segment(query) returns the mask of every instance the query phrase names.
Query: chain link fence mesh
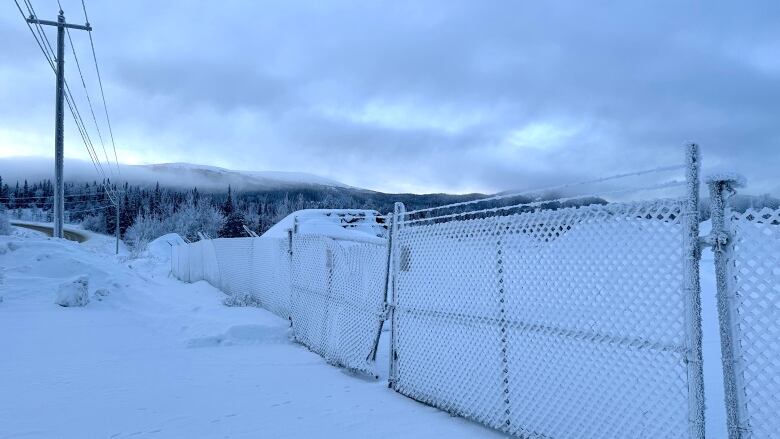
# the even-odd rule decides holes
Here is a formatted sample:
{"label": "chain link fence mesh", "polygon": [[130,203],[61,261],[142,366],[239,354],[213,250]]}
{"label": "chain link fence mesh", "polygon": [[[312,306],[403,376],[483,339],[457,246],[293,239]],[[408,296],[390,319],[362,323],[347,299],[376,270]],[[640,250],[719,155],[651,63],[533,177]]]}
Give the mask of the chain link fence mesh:
{"label": "chain link fence mesh", "polygon": [[251,272],[252,278],[252,294],[259,302],[262,307],[285,319],[289,319],[290,309],[290,288],[291,264],[290,244],[288,239],[262,237],[253,240],[254,268]]}
{"label": "chain link fence mesh", "polygon": [[294,234],[292,240],[277,238],[238,238],[205,240],[173,247],[171,264],[173,274],[181,280],[192,282],[206,280],[227,294],[239,296],[250,295],[264,308],[286,319],[291,319],[294,338],[334,364],[375,376],[375,355],[384,315],[386,274],[387,270],[387,241],[383,238],[367,238],[363,241],[353,241],[312,234]]}
{"label": "chain link fence mesh", "polygon": [[399,393],[520,437],[549,438],[696,438],[702,419],[690,419],[700,411],[696,386],[701,382],[700,372],[689,360],[700,361],[700,348],[690,344],[685,255],[689,229],[685,221],[686,199],[643,202],[585,206],[443,222],[412,220],[401,214],[393,238],[393,319],[391,384]]}
{"label": "chain link fence mesh", "polygon": [[730,238],[730,257],[727,264],[729,278],[726,285],[731,322],[720,322],[730,327],[732,340],[735,345],[735,365],[733,373],[737,375],[734,401],[738,418],[737,431],[733,431],[732,436],[744,438],[766,439],[780,437],[780,210],[765,208],[760,210],[750,209],[742,213],[727,210],[726,225]]}
{"label": "chain link fence mesh", "polygon": [[288,240],[279,238],[220,238],[222,239],[205,240],[172,247],[171,271],[178,279],[189,282],[205,280],[224,292],[231,295],[254,297],[262,307],[286,319],[289,317],[290,295],[290,257]]}
{"label": "chain link fence mesh", "polygon": [[308,234],[295,234],[292,243],[293,250],[291,269],[291,319],[294,338],[322,356],[331,363],[363,373],[375,376],[375,359],[377,344],[384,318],[385,284],[387,265],[387,244],[385,239],[378,238],[372,242],[361,242],[335,239],[320,235]]}

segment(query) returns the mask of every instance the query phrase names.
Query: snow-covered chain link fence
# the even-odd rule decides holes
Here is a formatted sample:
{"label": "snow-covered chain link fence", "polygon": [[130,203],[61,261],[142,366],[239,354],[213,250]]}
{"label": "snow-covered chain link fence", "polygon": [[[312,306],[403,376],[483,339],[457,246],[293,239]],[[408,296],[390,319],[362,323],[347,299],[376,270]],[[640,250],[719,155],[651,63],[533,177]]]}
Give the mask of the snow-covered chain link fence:
{"label": "snow-covered chain link fence", "polygon": [[337,239],[315,234],[294,234],[293,238],[291,319],[294,338],[334,364],[371,375],[376,375],[374,366],[377,343],[384,319],[385,285],[387,265],[387,240],[378,238],[372,242],[360,242]]}
{"label": "snow-covered chain link fence", "polygon": [[393,313],[390,385],[404,395],[520,437],[549,438],[703,438],[703,400],[697,246],[698,220],[698,184],[691,184],[685,198],[561,208],[556,210],[518,209],[518,213],[498,215],[449,215],[418,219],[398,206],[391,235],[391,302]]}
{"label": "snow-covered chain link fence", "polygon": [[321,355],[331,363],[375,376],[375,358],[378,339],[384,318],[385,289],[387,266],[387,241],[383,238],[368,238],[363,242],[312,234],[292,234],[290,239],[268,237],[203,240],[185,245],[174,246],[172,250],[172,272],[179,279],[191,282],[205,280],[226,293],[235,296],[251,296],[264,308],[286,319],[290,319],[295,339]]}
{"label": "snow-covered chain link fence", "polygon": [[748,209],[743,214],[729,209],[727,200],[739,182],[737,178],[714,178],[709,182],[712,202],[713,231],[710,240],[715,250],[718,287],[718,298],[728,425],[730,439],[752,438],[757,439],[774,438],[780,436],[780,209]]}
{"label": "snow-covered chain link fence", "polygon": [[[687,169],[686,181],[652,188],[687,185],[684,197],[656,196],[644,201],[621,198],[605,204],[568,197],[472,210],[471,201],[405,213],[400,202],[393,217],[390,249],[383,238],[352,241],[345,234],[292,233],[286,238],[249,238],[206,240],[172,249],[172,272],[185,281],[207,280],[229,294],[251,294],[264,307],[291,321],[295,338],[332,363],[372,375],[382,319],[392,315],[390,385],[400,393],[519,437],[550,438],[672,437],[703,438],[703,403],[698,224],[698,154],[694,146],[688,153],[688,165],[661,169]],[[738,179],[723,176],[710,182],[713,232],[705,241],[715,249],[727,419],[730,439],[776,437],[780,427],[780,243],[780,209],[750,209],[743,214],[729,209],[727,199]],[[476,202],[505,200],[511,195],[500,195]]]}
{"label": "snow-covered chain link fence", "polygon": [[199,241],[185,246],[178,245],[172,247],[172,271],[176,277],[184,281],[193,282],[205,280],[214,285],[220,284],[220,273],[218,267],[217,256],[215,252],[214,246],[211,241]]}
{"label": "snow-covered chain link fence", "polygon": [[252,296],[263,307],[286,319],[290,316],[290,263],[289,244],[286,239],[276,238],[226,238],[224,239],[203,240],[185,245],[173,246],[172,251],[172,272],[178,279],[190,282],[205,280],[226,293],[239,296]]}

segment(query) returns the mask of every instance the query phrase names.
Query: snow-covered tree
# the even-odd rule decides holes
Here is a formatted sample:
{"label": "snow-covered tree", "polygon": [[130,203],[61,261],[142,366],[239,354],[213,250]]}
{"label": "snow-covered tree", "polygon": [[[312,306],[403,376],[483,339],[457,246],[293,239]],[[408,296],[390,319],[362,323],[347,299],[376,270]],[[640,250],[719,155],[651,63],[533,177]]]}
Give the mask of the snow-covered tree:
{"label": "snow-covered tree", "polygon": [[242,213],[236,210],[229,214],[224,225],[219,232],[219,237],[227,238],[244,237],[248,235],[243,228],[244,224],[244,217]]}
{"label": "snow-covered tree", "polygon": [[222,207],[222,213],[227,217],[231,215],[235,210],[235,207],[233,203],[232,192],[231,186],[228,186],[228,191],[226,200]]}
{"label": "snow-covered tree", "polygon": [[11,235],[11,226],[8,217],[6,209],[5,209],[0,206],[0,235]]}

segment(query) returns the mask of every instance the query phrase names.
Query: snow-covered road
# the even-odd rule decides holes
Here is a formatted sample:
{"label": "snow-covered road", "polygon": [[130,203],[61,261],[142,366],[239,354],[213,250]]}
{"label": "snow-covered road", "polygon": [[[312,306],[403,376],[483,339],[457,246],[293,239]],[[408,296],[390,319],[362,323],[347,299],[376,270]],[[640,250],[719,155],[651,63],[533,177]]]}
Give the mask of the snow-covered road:
{"label": "snow-covered road", "polygon": [[[0,237],[0,265],[2,272],[0,315],[0,438],[205,437],[268,438],[289,437],[383,437],[457,438],[500,437],[496,432],[408,399],[388,389],[384,380],[374,381],[356,377],[325,363],[322,358],[288,339],[287,322],[261,309],[223,306],[224,294],[205,283],[185,284],[168,277],[163,248],[143,259],[129,260],[113,256],[113,240],[95,234],[84,244],[47,238],[34,232],[17,230],[14,237]],[[53,304],[58,285],[78,275],[89,275],[89,294],[102,287],[111,293],[82,308],[64,308]],[[381,352],[380,365],[386,365],[386,352]]]}

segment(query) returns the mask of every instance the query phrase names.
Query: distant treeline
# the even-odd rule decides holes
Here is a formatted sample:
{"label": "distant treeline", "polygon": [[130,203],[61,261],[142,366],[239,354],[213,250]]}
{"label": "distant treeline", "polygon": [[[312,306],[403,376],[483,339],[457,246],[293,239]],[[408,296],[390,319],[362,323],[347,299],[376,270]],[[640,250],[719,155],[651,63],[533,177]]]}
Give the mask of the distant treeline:
{"label": "distant treeline", "polygon": [[[229,187],[222,193],[202,193],[196,187],[189,190],[143,185],[116,185],[109,181],[86,183],[65,182],[66,221],[82,224],[87,229],[106,234],[114,234],[117,224],[114,198],[119,201],[119,232],[128,243],[141,247],[146,242],[166,233],[175,232],[192,241],[197,240],[202,236],[215,237],[231,237],[246,236],[245,226],[260,235],[292,212],[303,209],[369,209],[385,213],[393,212],[394,202],[403,202],[408,211],[484,198],[483,194],[452,195],[444,194],[391,194],[351,188],[312,185],[274,190],[235,192]],[[10,211],[12,217],[46,221],[51,221],[53,185],[51,180],[14,182],[11,187],[0,177],[0,206]],[[527,210],[523,208],[506,210],[500,208],[520,203],[533,203],[544,209],[557,209],[562,207],[606,203],[602,198],[586,197],[565,203],[517,196],[478,204],[476,208],[485,212],[463,218],[483,217]],[[780,207],[780,200],[769,196],[753,196],[739,195],[731,200],[732,206],[741,211],[751,207]],[[414,218],[426,218],[451,215],[474,209],[476,206],[463,206],[419,214]],[[702,217],[706,220],[709,216],[706,198],[702,204]],[[548,194],[540,199],[547,200],[556,198],[556,194]]]}
{"label": "distant treeline", "polygon": [[[235,192],[229,187],[222,193],[202,193],[196,188],[186,190],[156,186],[126,184],[116,185],[109,181],[86,183],[65,182],[65,201],[67,221],[82,224],[86,229],[113,235],[117,223],[114,196],[119,202],[119,229],[123,238],[130,243],[143,243],[165,233],[176,232],[190,240],[198,240],[201,234],[211,237],[227,237],[246,236],[243,225],[260,235],[293,211],[304,209],[370,209],[385,213],[391,212],[396,201],[404,202],[408,210],[480,198],[481,194],[458,195],[436,194],[423,195],[405,194],[391,194],[348,188],[309,185],[293,189]],[[52,180],[45,180],[31,183],[25,180],[10,186],[0,177],[0,206],[9,210],[11,216],[35,220],[51,221],[53,191]]]}

